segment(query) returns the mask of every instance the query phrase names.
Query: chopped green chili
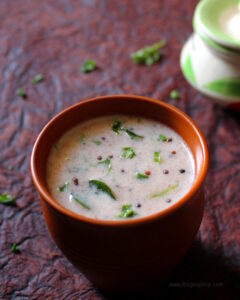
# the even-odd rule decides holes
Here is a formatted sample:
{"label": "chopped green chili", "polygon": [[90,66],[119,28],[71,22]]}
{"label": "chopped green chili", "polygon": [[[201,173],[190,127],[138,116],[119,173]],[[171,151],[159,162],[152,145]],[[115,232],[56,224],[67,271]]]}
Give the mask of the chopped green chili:
{"label": "chopped green chili", "polygon": [[123,158],[127,158],[131,159],[135,156],[136,156],[134,149],[131,147],[124,147],[123,150],[122,156]]}
{"label": "chopped green chili", "polygon": [[165,141],[167,141],[167,137],[165,135],[161,134],[160,133],[158,140],[159,141],[167,142]]}
{"label": "chopped green chili", "polygon": [[160,155],[160,152],[154,152],[154,162],[161,164],[163,161]]}
{"label": "chopped green chili", "polygon": [[108,185],[102,181],[98,180],[89,180],[89,186],[92,187],[93,187],[93,186],[97,188],[97,190],[100,190],[105,193],[109,195],[112,199],[116,200],[116,198],[114,194]]}
{"label": "chopped green chili", "polygon": [[102,143],[101,142],[100,140],[92,140],[92,142],[98,146]]}
{"label": "chopped green chili", "polygon": [[4,193],[0,195],[0,204],[3,204],[11,206],[16,206],[16,199],[12,196],[8,194]]}
{"label": "chopped green chili", "polygon": [[37,84],[44,80],[44,78],[42,74],[38,74],[33,78],[32,83]]}
{"label": "chopped green chili", "polygon": [[139,179],[148,179],[149,177],[149,175],[143,174],[138,172],[136,175],[136,178]]}
{"label": "chopped green chili", "polygon": [[179,182],[176,182],[176,184],[170,185],[165,189],[152,195],[151,198],[156,198],[165,196],[176,189],[179,185]]}
{"label": "chopped green chili", "polygon": [[84,73],[89,73],[97,69],[97,66],[95,61],[93,60],[88,60],[84,62],[81,68],[81,72]]}
{"label": "chopped green chili", "polygon": [[118,217],[123,218],[130,218],[135,216],[138,214],[132,209],[132,205],[130,204],[126,204],[122,206],[121,212]]}
{"label": "chopped green chili", "polygon": [[90,207],[86,202],[86,201],[79,196],[77,195],[73,195],[72,198],[79,204],[84,208],[89,210],[90,208]]}
{"label": "chopped green chili", "polygon": [[103,164],[107,166],[108,170],[107,175],[109,174],[112,169],[112,166],[110,158],[106,158],[105,160],[98,162],[98,164]]}
{"label": "chopped green chili", "polygon": [[161,41],[150,46],[145,47],[133,53],[132,54],[131,56],[135,64],[144,64],[148,66],[150,66],[159,61],[162,56],[162,54],[160,51],[161,48],[165,47],[166,43],[166,40],[161,40]]}
{"label": "chopped green chili", "polygon": [[62,192],[66,192],[68,190],[69,184],[68,182],[65,182],[63,185],[58,188],[58,191]]}
{"label": "chopped green chili", "polygon": [[180,92],[179,91],[175,89],[176,90],[172,90],[170,94],[170,98],[173,99],[179,99],[180,97]]}

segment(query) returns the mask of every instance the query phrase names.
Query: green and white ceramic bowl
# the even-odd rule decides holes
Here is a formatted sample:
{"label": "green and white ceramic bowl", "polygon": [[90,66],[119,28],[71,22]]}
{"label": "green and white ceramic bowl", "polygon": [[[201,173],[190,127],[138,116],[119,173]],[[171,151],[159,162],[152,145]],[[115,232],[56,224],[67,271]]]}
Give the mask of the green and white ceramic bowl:
{"label": "green and white ceramic bowl", "polygon": [[240,58],[237,56],[233,56],[231,62],[217,55],[212,51],[204,40],[195,32],[187,41],[182,50],[180,60],[181,69],[185,77],[191,85],[204,94],[212,98],[214,102],[222,106],[238,110],[240,110]]}
{"label": "green and white ceramic bowl", "polygon": [[233,49],[240,50],[240,0],[201,0],[195,9],[194,18],[194,22],[196,27],[198,28],[197,31],[201,31],[203,34],[216,43],[225,47]]}
{"label": "green and white ceramic bowl", "polygon": [[[222,29],[222,16],[225,16],[227,12],[233,8],[238,9],[238,4],[240,0],[202,0],[196,8],[193,20],[193,27],[195,32],[189,39],[184,46],[181,53],[180,62],[182,71],[185,77],[191,85],[204,94],[213,99],[213,101],[225,107],[229,107],[233,109],[240,110],[240,40],[234,39],[227,38],[227,34]],[[240,17],[240,3],[239,5],[239,19]],[[238,31],[240,37],[240,25]]]}

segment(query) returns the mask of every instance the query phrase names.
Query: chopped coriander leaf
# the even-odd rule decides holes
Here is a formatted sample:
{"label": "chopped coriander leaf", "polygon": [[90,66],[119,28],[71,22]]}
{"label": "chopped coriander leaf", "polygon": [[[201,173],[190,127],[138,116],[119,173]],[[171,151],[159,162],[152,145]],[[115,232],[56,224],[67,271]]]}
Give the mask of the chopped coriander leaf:
{"label": "chopped coriander leaf", "polygon": [[108,185],[102,181],[98,180],[89,180],[89,186],[91,187],[95,187],[98,189],[96,190],[100,190],[105,193],[109,195],[112,199],[116,200],[116,198],[114,194]]}
{"label": "chopped coriander leaf", "polygon": [[16,206],[16,199],[10,195],[5,193],[4,193],[0,195],[0,204],[3,204],[11,206]]}
{"label": "chopped coriander leaf", "polygon": [[85,145],[86,143],[86,138],[84,134],[81,135],[79,140],[81,144]]}
{"label": "chopped coriander leaf", "polygon": [[73,195],[72,198],[79,204],[84,208],[89,210],[90,208],[90,206],[85,202],[87,201],[81,198],[81,197],[77,195]]}
{"label": "chopped coriander leaf", "polygon": [[97,68],[96,62],[93,60],[88,60],[84,62],[81,68],[81,72],[84,73],[89,73],[93,71]]}
{"label": "chopped coriander leaf", "polygon": [[68,190],[69,184],[70,183],[66,182],[65,183],[57,189],[61,192],[66,192]]}
{"label": "chopped coriander leaf", "polygon": [[13,166],[9,165],[11,166],[8,166],[8,169],[9,171],[13,170]]}
{"label": "chopped coriander leaf", "polygon": [[160,152],[154,152],[154,162],[161,164],[163,161],[160,155]]}
{"label": "chopped coriander leaf", "polygon": [[123,158],[127,158],[131,159],[135,156],[136,156],[134,149],[131,147],[124,147],[123,150],[122,156]]}
{"label": "chopped coriander leaf", "polygon": [[160,42],[156,43],[151,46],[148,46],[141,49],[132,54],[131,56],[133,60],[136,64],[144,64],[148,66],[150,66],[159,61],[162,55],[162,54],[160,51],[161,48],[165,47],[166,43],[166,40],[161,40]]}
{"label": "chopped coriander leaf", "polygon": [[16,91],[17,96],[22,97],[20,98],[26,99],[27,97],[27,95],[23,88],[21,88],[17,89],[17,93]]}
{"label": "chopped coriander leaf", "polygon": [[138,214],[132,209],[132,205],[130,204],[126,204],[122,206],[121,212],[118,217],[123,218],[130,218],[135,216]]}
{"label": "chopped coriander leaf", "polygon": [[179,182],[176,182],[176,184],[170,185],[165,189],[159,192],[152,195],[151,198],[155,198],[162,197],[167,195],[171,192],[175,190],[179,185]]}
{"label": "chopped coriander leaf", "polygon": [[122,130],[123,129],[122,124],[120,121],[116,120],[115,120],[112,125],[112,130],[118,134],[120,130]]}
{"label": "chopped coriander leaf", "polygon": [[107,175],[109,174],[112,169],[111,160],[108,158],[107,158],[104,160],[97,163],[100,164],[105,164],[107,166],[108,170]]}
{"label": "chopped coriander leaf", "polygon": [[158,140],[159,141],[167,142],[165,141],[167,141],[167,137],[165,135],[161,134],[160,133]]}
{"label": "chopped coriander leaf", "polygon": [[41,80],[42,82],[44,78],[42,74],[39,74],[37,75],[33,78],[32,83],[37,84],[41,82]]}
{"label": "chopped coriander leaf", "polygon": [[119,134],[119,131],[123,131],[124,132],[132,139],[142,139],[145,137],[141,135],[139,135],[128,129],[124,127],[123,127],[121,122],[116,120],[116,122],[115,120],[112,126],[112,130],[118,134]]}
{"label": "chopped coriander leaf", "polygon": [[92,140],[93,143],[99,146],[101,143],[101,141],[97,140]]}
{"label": "chopped coriander leaf", "polygon": [[170,94],[170,98],[173,99],[179,99],[180,97],[180,92],[177,90],[172,90]]}
{"label": "chopped coriander leaf", "polygon": [[149,177],[149,175],[143,174],[138,172],[136,175],[136,178],[139,179],[148,179]]}
{"label": "chopped coriander leaf", "polygon": [[16,243],[12,243],[14,244],[11,244],[11,251],[16,254],[20,253],[20,251],[19,247]]}

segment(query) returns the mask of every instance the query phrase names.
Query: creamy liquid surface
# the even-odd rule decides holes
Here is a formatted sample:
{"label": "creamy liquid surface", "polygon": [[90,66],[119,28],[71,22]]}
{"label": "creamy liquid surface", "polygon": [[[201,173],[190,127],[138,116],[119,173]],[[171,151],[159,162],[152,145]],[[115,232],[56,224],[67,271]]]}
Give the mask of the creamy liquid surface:
{"label": "creamy liquid surface", "polygon": [[223,31],[232,38],[240,41],[240,3],[238,7],[238,5],[233,6],[228,9],[221,15],[220,20],[220,25]]}
{"label": "creamy liquid surface", "polygon": [[[63,206],[79,214],[96,219],[117,220],[141,217],[161,211],[174,204],[188,192],[194,181],[194,164],[193,157],[188,147],[181,137],[173,130],[156,121],[132,116],[124,116],[120,115],[94,119],[79,125],[64,134],[50,152],[47,167],[47,180],[50,193]],[[131,139],[124,130],[117,134],[112,129],[112,123],[117,120],[121,121],[123,127],[145,138]],[[89,180],[99,180],[105,183],[111,190],[117,200],[112,199],[109,194],[97,189],[95,185],[89,186]],[[124,158],[123,154],[126,147],[130,147],[134,150],[135,156],[131,158]],[[126,215],[122,213],[124,205],[132,205],[129,209],[130,213]],[[147,176],[147,178],[137,178],[137,173]],[[75,197],[79,198],[82,204],[76,201]]]}

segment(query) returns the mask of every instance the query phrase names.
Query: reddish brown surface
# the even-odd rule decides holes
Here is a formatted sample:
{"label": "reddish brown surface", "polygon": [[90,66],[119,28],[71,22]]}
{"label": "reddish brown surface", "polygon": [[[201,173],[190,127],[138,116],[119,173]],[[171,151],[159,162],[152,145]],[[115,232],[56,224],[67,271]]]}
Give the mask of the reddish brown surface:
{"label": "reddish brown surface", "polygon": [[[97,290],[64,258],[51,239],[45,225],[41,211],[39,197],[30,179],[29,160],[32,145],[39,131],[50,118],[62,109],[84,98],[113,93],[136,93],[162,99],[179,107],[190,115],[200,127],[207,138],[211,154],[211,167],[207,181],[205,214],[199,235],[185,259],[166,284],[151,295],[144,297],[148,299],[159,299],[162,294],[174,295],[179,299],[202,299],[207,295],[217,299],[237,299],[240,287],[240,183],[240,115],[225,111],[211,104],[206,98],[190,88],[183,78],[178,65],[179,53],[182,45],[192,30],[191,25],[192,13],[197,1],[124,0],[119,1],[89,0],[76,1],[58,0],[41,1],[23,0],[1,0],[0,5],[0,144],[0,191],[11,193],[17,197],[17,208],[0,205],[0,299],[108,299],[109,296]],[[163,37],[167,38],[168,44],[163,62],[150,68],[135,66],[129,57],[132,51],[158,40]],[[97,61],[100,68],[97,72],[86,75],[80,73],[79,68],[84,60],[92,57]],[[170,100],[168,94],[176,86],[181,91],[181,100]],[[38,73],[44,73],[45,81],[35,87],[30,80]],[[15,96],[16,89],[23,86],[29,95],[25,101]],[[10,245],[13,241],[20,244],[21,254],[15,255],[10,252]],[[9,165],[13,166],[13,170],[8,170]]]}

